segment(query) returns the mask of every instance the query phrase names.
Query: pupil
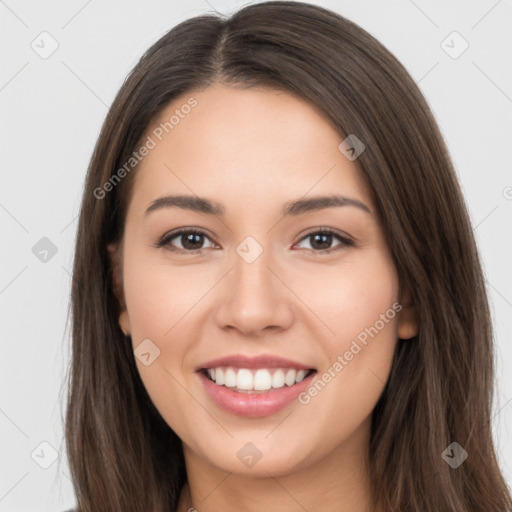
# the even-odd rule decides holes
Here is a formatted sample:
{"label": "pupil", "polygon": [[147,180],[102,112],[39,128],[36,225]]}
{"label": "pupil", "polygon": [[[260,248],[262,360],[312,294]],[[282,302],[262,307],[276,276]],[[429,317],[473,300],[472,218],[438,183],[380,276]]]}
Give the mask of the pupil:
{"label": "pupil", "polygon": [[[194,250],[200,248],[202,245],[202,239],[203,235],[199,234],[191,233],[192,234],[184,235],[182,238],[182,244],[185,249],[189,249]],[[194,242],[199,242],[199,244],[194,246]],[[183,238],[185,241],[185,243],[183,243]]]}
{"label": "pupil", "polygon": [[[330,248],[332,240],[332,235],[330,234],[317,234],[313,236],[314,242],[312,243],[312,247],[318,249],[326,249]],[[324,245],[319,247],[314,245],[322,245],[322,242]],[[316,243],[319,241],[319,244]]]}

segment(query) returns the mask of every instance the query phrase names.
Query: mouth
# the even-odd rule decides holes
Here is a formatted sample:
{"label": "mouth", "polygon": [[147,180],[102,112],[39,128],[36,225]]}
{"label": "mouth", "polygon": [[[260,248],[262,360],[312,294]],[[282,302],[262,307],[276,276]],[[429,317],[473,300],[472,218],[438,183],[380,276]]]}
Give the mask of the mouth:
{"label": "mouth", "polygon": [[196,368],[196,372],[202,385],[206,395],[216,406],[231,414],[253,418],[271,415],[293,404],[297,397],[309,387],[317,373],[316,369],[297,362],[279,357],[266,355],[255,357],[250,357],[242,355],[236,355],[205,362]]}
{"label": "mouth", "polygon": [[245,368],[238,368],[230,366],[218,366],[211,368],[202,368],[200,371],[207,379],[219,386],[223,386],[239,393],[254,394],[262,394],[270,392],[286,387],[290,387],[301,382],[317,371],[314,369],[284,368],[259,368],[255,369]]}

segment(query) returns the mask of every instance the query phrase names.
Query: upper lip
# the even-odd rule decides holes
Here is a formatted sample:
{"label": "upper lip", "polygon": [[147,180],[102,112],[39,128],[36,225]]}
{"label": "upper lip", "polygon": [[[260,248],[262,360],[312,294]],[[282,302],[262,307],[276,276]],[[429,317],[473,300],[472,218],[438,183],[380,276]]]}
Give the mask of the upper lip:
{"label": "upper lip", "polygon": [[239,368],[255,369],[256,368],[291,368],[308,370],[313,368],[311,366],[307,366],[292,360],[273,355],[267,354],[252,357],[241,354],[232,355],[207,361],[203,363],[196,368],[196,372],[204,369],[229,366]]}

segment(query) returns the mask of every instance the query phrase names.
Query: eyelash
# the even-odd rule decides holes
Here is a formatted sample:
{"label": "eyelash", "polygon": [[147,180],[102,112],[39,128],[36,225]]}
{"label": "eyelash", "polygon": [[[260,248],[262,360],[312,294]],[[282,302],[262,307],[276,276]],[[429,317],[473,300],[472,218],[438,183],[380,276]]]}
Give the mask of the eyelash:
{"label": "eyelash", "polygon": [[[189,250],[172,247],[170,243],[173,239],[185,234],[191,234],[202,235],[214,242],[205,232],[191,228],[189,229],[181,229],[177,231],[166,234],[158,241],[153,245],[157,248],[164,248],[172,252],[192,254],[202,254],[206,249]],[[331,228],[326,227],[322,227],[303,236],[299,241],[299,243],[312,236],[318,234],[326,234],[333,235],[341,241],[341,243],[333,248],[321,250],[309,249],[305,249],[316,254],[323,254],[330,253],[354,246],[354,241],[341,235],[336,231]]]}

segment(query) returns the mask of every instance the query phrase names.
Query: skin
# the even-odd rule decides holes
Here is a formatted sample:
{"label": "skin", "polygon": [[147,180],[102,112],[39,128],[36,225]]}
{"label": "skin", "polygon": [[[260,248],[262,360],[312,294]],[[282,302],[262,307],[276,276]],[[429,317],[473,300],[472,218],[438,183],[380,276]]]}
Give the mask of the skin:
{"label": "skin", "polygon": [[[227,511],[369,511],[369,482],[365,461],[369,440],[371,415],[388,378],[398,337],[406,339],[418,334],[417,317],[406,290],[399,291],[398,276],[376,213],[371,192],[356,161],[350,161],[337,149],[343,138],[317,108],[292,94],[260,88],[242,90],[216,84],[204,90],[188,92],[170,104],[147,130],[147,135],[193,95],[199,104],[144,158],[136,174],[121,246],[109,246],[115,271],[114,285],[123,308],[118,322],[125,333],[131,335],[134,349],[147,337],[160,349],[160,355],[148,366],[135,359],[144,385],[163,418],[183,441],[188,477],[180,499],[179,512],[193,507],[200,512]],[[222,410],[206,395],[195,371],[196,366],[211,359],[237,353],[249,355],[272,354],[296,360],[318,370],[317,378],[348,350],[360,332],[375,323],[397,301],[403,307],[306,406],[295,401],[278,413],[260,418],[239,417]],[[283,218],[280,210],[287,201],[335,193],[354,198],[368,206],[371,214],[352,206],[334,207]],[[222,203],[226,211],[223,217],[169,207],[143,214],[156,198],[170,194],[196,195]],[[200,254],[177,252],[153,246],[163,235],[182,227],[199,229],[207,235],[195,245],[204,249]],[[249,235],[261,245],[263,253],[251,264],[238,255],[236,248]],[[249,441],[261,451],[261,459],[250,469],[240,462],[236,452]],[[319,248],[311,236],[325,226],[354,241],[354,246],[345,246],[336,236]],[[168,244],[180,250],[188,240],[178,236]],[[322,247],[338,249],[322,255]]]}

